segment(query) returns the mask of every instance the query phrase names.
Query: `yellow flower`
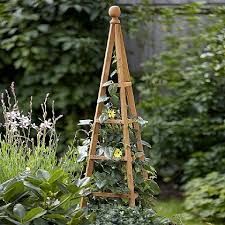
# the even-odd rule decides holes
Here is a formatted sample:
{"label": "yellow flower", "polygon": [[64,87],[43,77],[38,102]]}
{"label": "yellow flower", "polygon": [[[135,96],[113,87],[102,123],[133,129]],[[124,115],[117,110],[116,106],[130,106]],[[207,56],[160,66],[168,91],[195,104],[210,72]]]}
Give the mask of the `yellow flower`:
{"label": "yellow flower", "polygon": [[122,151],[120,149],[116,148],[114,152],[114,157],[116,158],[120,158],[122,155]]}
{"label": "yellow flower", "polygon": [[111,109],[108,110],[108,115],[110,119],[114,119],[116,115],[116,114],[115,110]]}

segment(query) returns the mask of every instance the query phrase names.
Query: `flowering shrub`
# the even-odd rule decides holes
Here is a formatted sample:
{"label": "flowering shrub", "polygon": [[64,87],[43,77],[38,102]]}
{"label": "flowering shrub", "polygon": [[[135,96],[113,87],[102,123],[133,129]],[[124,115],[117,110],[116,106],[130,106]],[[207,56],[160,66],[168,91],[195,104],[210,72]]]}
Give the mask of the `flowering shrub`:
{"label": "flowering shrub", "polygon": [[1,100],[3,111],[4,122],[2,125],[4,132],[0,137],[0,183],[16,176],[21,172],[25,170],[26,167],[31,168],[34,172],[38,169],[44,169],[52,171],[56,165],[59,165],[67,171],[74,172],[78,166],[71,167],[70,165],[76,161],[76,149],[71,145],[68,152],[58,161],[56,155],[59,138],[56,132],[56,122],[63,116],[61,115],[56,117],[54,111],[54,101],[52,104],[52,116],[48,117],[47,107],[48,95],[47,94],[43,104],[41,104],[42,114],[42,118],[39,118],[40,122],[39,124],[32,123],[32,97],[30,103],[30,110],[26,115],[20,108],[15,94],[14,84],[11,85],[11,94],[6,90],[1,96]]}

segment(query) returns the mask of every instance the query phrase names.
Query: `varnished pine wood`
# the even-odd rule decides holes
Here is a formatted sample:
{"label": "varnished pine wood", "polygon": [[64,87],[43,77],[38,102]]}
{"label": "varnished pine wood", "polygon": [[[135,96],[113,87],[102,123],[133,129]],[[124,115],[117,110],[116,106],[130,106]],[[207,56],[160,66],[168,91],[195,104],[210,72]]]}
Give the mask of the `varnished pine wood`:
{"label": "varnished pine wood", "polygon": [[[132,117],[137,118],[137,113],[133,91],[132,86],[127,86],[126,88],[126,92],[127,100],[130,111]],[[123,61],[123,68],[126,72],[124,73],[125,77],[125,80],[128,82],[132,81],[131,80],[126,54],[124,42],[121,42],[122,53]],[[137,150],[144,153],[143,146],[141,142],[141,131],[140,124],[137,123],[139,122],[135,122],[134,125],[133,125],[136,132],[135,133],[137,141]],[[148,177],[148,175],[146,171],[143,171],[143,175],[146,180]],[[121,40],[123,40],[123,35],[122,30],[120,30]],[[146,159],[145,158],[144,154],[139,158],[142,160]]]}
{"label": "varnished pine wood", "polygon": [[[89,157],[89,161],[90,159],[93,160],[104,160],[102,161],[107,160],[108,160],[110,159],[104,156],[92,155],[90,156]],[[118,158],[113,157],[112,160],[116,160],[114,161],[118,160],[123,161],[127,161],[126,157],[122,157]]]}
{"label": "varnished pine wood", "polygon": [[[100,85],[101,88],[99,90],[98,98],[105,95],[106,91],[106,87],[102,87],[103,84],[108,80],[111,61],[114,43],[115,37],[114,25],[111,24],[110,27],[109,36],[106,50],[104,62],[103,67],[102,75]],[[93,129],[90,146],[89,155],[94,155],[96,152],[96,148],[98,139],[99,127],[100,125],[97,123],[96,122],[101,114],[104,103],[102,102],[97,104],[96,109],[93,127]],[[86,173],[86,176],[91,176],[93,171],[93,163],[92,161],[88,161]]]}
{"label": "varnished pine wood", "polygon": [[[129,199],[130,197],[130,195],[128,194],[119,194],[107,192],[93,192],[92,195],[98,197],[113,198],[125,198]],[[136,197],[137,199],[138,195],[136,192],[134,195],[135,199]]]}
{"label": "varnished pine wood", "polygon": [[[129,72],[124,43],[123,37],[121,29],[120,22],[118,18],[120,14],[120,10],[118,6],[114,6],[110,8],[109,13],[112,18],[110,26],[109,34],[105,56],[99,91],[98,98],[106,94],[106,87],[104,87],[104,83],[108,81],[110,67],[111,63],[113,47],[115,46],[117,63],[118,79],[118,84],[120,95],[120,103],[121,119],[109,119],[103,123],[114,124],[121,124],[123,132],[123,143],[125,152],[125,156],[120,158],[120,160],[126,163],[126,174],[129,191],[129,193],[125,194],[120,194],[105,192],[94,192],[91,194],[97,197],[114,198],[125,198],[129,199],[129,206],[135,206],[135,200],[138,196],[138,194],[134,192],[134,183],[132,163],[133,159],[131,153],[130,141],[129,132],[129,125],[132,123],[136,131],[137,145],[139,151],[143,151],[143,147],[141,143],[141,137],[140,128],[139,124],[132,119],[128,119],[128,106],[132,115],[135,119],[137,117],[137,113],[133,94],[132,85]],[[110,160],[103,156],[96,156],[96,150],[98,139],[100,125],[99,116],[101,115],[104,103],[97,103],[93,126],[93,128],[88,158],[86,172],[86,176],[91,176],[93,172],[94,164],[94,160]],[[82,208],[86,204],[83,197],[81,203]]]}
{"label": "varnished pine wood", "polygon": [[[132,207],[135,206],[134,184],[133,174],[132,163],[132,158],[130,146],[130,139],[129,135],[128,118],[127,109],[126,90],[124,86],[121,86],[120,91],[120,104],[121,116],[123,123],[123,143],[125,151],[125,156],[127,159],[126,165],[127,179],[128,186],[130,193],[129,205]],[[115,40],[116,54],[117,62],[118,80],[119,84],[123,84],[121,83],[128,81],[126,80],[127,74],[126,76],[127,71],[124,68],[124,64],[123,66],[124,60],[124,56],[122,52],[122,49],[123,41],[121,38],[121,28],[119,24],[115,24]]]}
{"label": "varnished pine wood", "polygon": [[[103,124],[123,124],[123,120],[117,119],[109,119],[105,121],[104,120]],[[130,119],[128,119],[128,123],[130,124],[133,123],[134,120]],[[100,123],[99,119],[97,119],[96,122],[99,123]]]}
{"label": "varnished pine wood", "polygon": [[[98,98],[106,94],[106,87],[102,87],[104,83],[108,80],[113,50],[115,38],[115,34],[114,25],[110,23],[110,26],[107,44],[105,56],[102,73],[100,85],[101,88],[99,89]],[[93,128],[90,146],[89,152],[89,156],[88,159],[91,155],[95,155],[96,151],[97,141],[98,143],[98,137],[100,125],[99,123],[96,123],[96,121],[99,117],[101,113],[104,103],[102,102],[97,104],[96,109],[93,126]],[[85,176],[88,177],[92,176],[94,165],[94,161],[92,160],[88,160],[87,163],[86,172]],[[86,203],[83,197],[81,200],[81,207],[85,207]]]}
{"label": "varnished pine wood", "polygon": [[123,87],[132,86],[132,84],[129,80],[129,82],[121,82],[119,85],[118,83],[118,87]]}

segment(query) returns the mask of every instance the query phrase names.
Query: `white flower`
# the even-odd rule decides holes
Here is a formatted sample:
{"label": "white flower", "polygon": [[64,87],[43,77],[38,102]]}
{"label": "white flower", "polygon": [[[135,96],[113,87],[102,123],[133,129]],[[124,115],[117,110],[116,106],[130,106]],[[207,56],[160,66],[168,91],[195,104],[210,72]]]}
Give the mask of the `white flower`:
{"label": "white flower", "polygon": [[17,120],[15,119],[20,118],[20,112],[18,111],[10,111],[12,112],[8,112],[6,113],[7,119],[12,120]]}
{"label": "white flower", "polygon": [[27,128],[31,123],[31,121],[29,117],[22,115],[19,119],[18,117],[20,127],[23,128]]}
{"label": "white flower", "polygon": [[19,125],[17,121],[11,121],[7,124],[9,125],[10,129],[12,132],[16,132],[17,130],[17,128]]}
{"label": "white flower", "polygon": [[34,123],[33,124],[32,122],[31,127],[36,130],[38,129],[38,126]]}
{"label": "white flower", "polygon": [[46,120],[40,124],[40,129],[42,130],[47,128],[48,129],[52,129],[52,125],[53,123],[52,124],[51,119],[47,119],[49,120]]}

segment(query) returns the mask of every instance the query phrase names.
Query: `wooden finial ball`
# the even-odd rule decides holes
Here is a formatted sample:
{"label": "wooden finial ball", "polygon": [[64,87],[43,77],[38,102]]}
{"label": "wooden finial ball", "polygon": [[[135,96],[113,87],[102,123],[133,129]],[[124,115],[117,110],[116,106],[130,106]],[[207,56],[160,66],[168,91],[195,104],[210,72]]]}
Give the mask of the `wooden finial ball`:
{"label": "wooden finial ball", "polygon": [[122,14],[121,13],[120,7],[116,6],[111,6],[109,9],[109,16],[112,17],[118,17]]}

